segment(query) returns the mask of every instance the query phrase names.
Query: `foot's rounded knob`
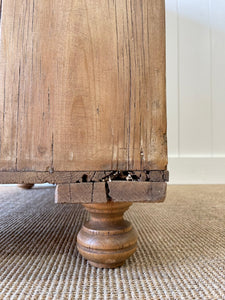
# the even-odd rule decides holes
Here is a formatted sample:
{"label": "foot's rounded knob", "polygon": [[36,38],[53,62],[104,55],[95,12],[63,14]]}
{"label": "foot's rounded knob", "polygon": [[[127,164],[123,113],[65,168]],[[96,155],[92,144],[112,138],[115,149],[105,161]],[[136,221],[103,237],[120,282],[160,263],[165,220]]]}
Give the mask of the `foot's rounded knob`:
{"label": "foot's rounded knob", "polygon": [[19,184],[18,187],[25,189],[30,189],[35,185],[33,184]]}
{"label": "foot's rounded knob", "polygon": [[88,260],[91,265],[102,268],[114,268],[122,265],[128,257],[130,257],[135,251],[137,247],[137,234],[130,222],[123,219],[124,212],[128,209],[131,203],[124,203],[109,202],[102,204],[85,204],[86,209],[90,212],[90,219],[84,224],[77,237],[77,243],[78,249],[81,255]]}

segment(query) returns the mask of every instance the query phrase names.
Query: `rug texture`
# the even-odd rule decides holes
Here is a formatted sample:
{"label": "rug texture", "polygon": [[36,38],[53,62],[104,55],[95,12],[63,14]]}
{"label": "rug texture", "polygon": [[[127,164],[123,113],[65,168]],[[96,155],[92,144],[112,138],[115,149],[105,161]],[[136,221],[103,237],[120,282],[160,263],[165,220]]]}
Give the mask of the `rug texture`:
{"label": "rug texture", "polygon": [[168,196],[165,202],[160,204],[134,204],[126,214],[126,218],[132,222],[139,235],[138,250],[122,267],[112,270],[92,268],[79,254],[76,245],[76,237],[78,232],[87,216],[85,210],[79,205],[64,205],[54,204],[54,188],[48,188],[36,187],[31,190],[23,190],[16,187],[0,186],[0,299],[87,299],[91,300],[112,299],[186,299],[225,299],[225,186],[168,186]]}

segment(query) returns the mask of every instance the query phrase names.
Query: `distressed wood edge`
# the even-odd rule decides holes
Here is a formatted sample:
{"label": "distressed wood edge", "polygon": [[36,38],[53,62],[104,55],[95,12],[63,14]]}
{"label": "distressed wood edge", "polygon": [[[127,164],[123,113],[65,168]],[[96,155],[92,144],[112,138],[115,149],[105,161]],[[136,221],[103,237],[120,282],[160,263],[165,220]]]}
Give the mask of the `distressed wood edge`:
{"label": "distressed wood edge", "polygon": [[[52,172],[44,171],[6,171],[0,171],[0,184],[28,184],[34,183],[39,184],[43,183],[58,184],[63,184],[87,182],[98,182],[103,181],[114,180],[118,180],[118,171],[114,170],[107,171],[51,171]],[[126,174],[127,172],[131,174],[131,180],[145,182],[165,182],[169,181],[169,172],[166,170],[142,170],[138,171],[120,171]],[[126,181],[127,176],[124,174],[124,180]]]}
{"label": "distressed wood edge", "polygon": [[76,184],[77,183],[63,184],[58,184],[55,193],[55,203],[106,203],[107,201],[120,202],[142,202],[157,203],[162,202],[165,200],[167,188],[167,182],[135,182],[115,181],[113,182],[97,182],[89,183],[91,182]]}

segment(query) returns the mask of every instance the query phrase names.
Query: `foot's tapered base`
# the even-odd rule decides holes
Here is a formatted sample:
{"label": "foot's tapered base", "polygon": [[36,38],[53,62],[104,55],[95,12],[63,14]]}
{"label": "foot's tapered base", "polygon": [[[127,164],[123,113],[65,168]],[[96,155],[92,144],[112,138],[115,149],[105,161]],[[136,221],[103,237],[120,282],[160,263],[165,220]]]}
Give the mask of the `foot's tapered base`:
{"label": "foot's tapered base", "polygon": [[85,208],[89,211],[90,215],[89,219],[83,226],[79,233],[78,232],[77,243],[78,249],[81,255],[88,260],[91,265],[101,268],[113,268],[121,266],[125,261],[129,257],[134,253],[137,247],[137,236],[136,232],[132,226],[131,223],[123,219],[123,214],[131,205],[131,203],[119,203],[110,201],[106,203],[92,204],[84,204]]}
{"label": "foot's tapered base", "polygon": [[25,189],[30,189],[35,185],[33,184],[18,184],[18,187]]}

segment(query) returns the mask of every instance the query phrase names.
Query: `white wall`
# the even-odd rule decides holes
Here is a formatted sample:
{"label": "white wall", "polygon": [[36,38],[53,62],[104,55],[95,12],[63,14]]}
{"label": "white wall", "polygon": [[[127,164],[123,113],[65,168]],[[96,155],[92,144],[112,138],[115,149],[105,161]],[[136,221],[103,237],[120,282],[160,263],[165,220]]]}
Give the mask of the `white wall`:
{"label": "white wall", "polygon": [[225,0],[166,0],[167,34],[167,89],[168,133],[169,167],[171,177],[171,183],[225,183],[225,94]]}

